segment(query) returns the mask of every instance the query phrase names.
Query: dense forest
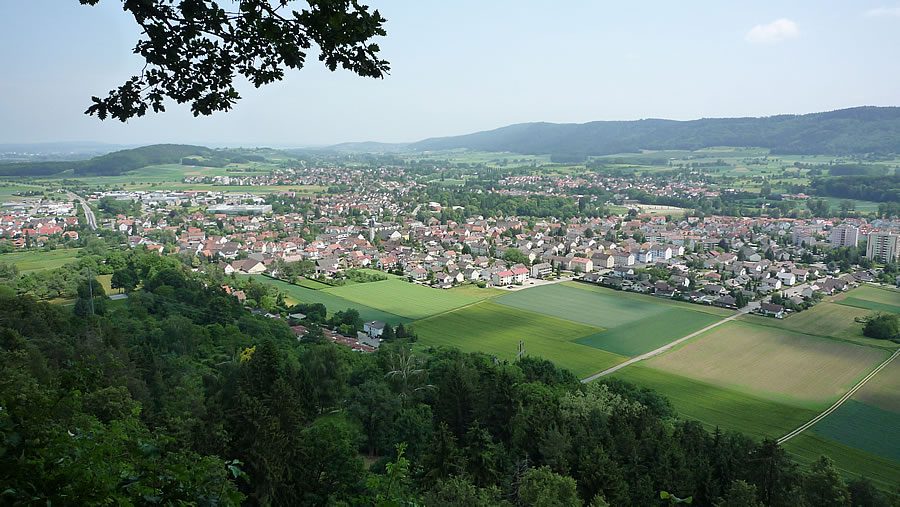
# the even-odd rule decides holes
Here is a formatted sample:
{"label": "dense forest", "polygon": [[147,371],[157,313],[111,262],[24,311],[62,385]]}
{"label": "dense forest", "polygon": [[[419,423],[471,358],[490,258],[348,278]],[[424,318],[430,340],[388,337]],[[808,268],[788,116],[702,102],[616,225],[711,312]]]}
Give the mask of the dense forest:
{"label": "dense forest", "polygon": [[757,118],[723,118],[682,121],[651,119],[632,121],[602,121],[579,124],[529,123],[512,125],[493,130],[460,136],[428,139],[408,145],[416,150],[442,150],[463,148],[482,151],[506,151],[525,154],[550,154],[567,162],[580,161],[585,157],[651,150],[691,150],[719,146],[748,146],[768,148],[775,154],[831,154],[836,155],[862,153],[900,154],[900,107],[861,107],[835,111],[802,115],[785,115]]}
{"label": "dense forest", "polygon": [[[192,272],[177,259],[136,250],[96,256],[130,292],[126,301],[106,302],[101,293],[83,289],[96,283],[88,277],[79,281],[74,308],[40,302],[0,286],[0,504],[380,505],[539,506],[665,505],[689,497],[694,505],[787,506],[889,505],[897,500],[860,478],[843,479],[825,457],[808,468],[799,466],[773,441],[757,442],[739,434],[704,429],[700,424],[678,419],[667,401],[650,391],[613,380],[582,385],[574,375],[538,358],[526,357],[514,363],[451,349],[419,349],[400,337],[382,346],[376,354],[356,354],[311,332],[302,340],[281,320],[251,313],[220,287],[235,280],[216,272]],[[14,272],[4,282],[17,287]]]}
{"label": "dense forest", "polygon": [[880,202],[900,202],[900,174],[894,175],[877,176],[857,175],[822,177],[813,179],[810,184],[810,192],[815,195],[819,195],[850,199],[856,199]]}

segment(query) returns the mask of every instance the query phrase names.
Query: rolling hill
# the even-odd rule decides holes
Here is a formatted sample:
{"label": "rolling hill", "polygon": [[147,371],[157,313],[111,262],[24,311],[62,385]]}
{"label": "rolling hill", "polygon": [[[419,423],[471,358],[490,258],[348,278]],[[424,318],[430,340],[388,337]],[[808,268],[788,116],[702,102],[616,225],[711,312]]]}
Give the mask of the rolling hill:
{"label": "rolling hill", "polygon": [[580,124],[529,123],[511,125],[493,130],[458,136],[426,139],[409,145],[413,150],[433,150],[466,149],[497,152],[504,151],[525,154],[544,154],[572,156],[595,156],[649,150],[693,150],[716,146],[748,146],[768,148],[775,154],[815,154],[900,153],[900,107],[858,107],[828,112],[753,118],[722,118],[681,121],[658,119],[647,119],[632,121],[599,121]]}

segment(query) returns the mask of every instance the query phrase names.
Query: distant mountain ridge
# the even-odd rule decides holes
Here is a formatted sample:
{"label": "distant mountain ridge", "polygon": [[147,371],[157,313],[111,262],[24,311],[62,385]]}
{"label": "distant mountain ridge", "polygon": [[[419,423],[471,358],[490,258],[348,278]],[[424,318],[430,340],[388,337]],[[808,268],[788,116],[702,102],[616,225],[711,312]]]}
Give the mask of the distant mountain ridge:
{"label": "distant mountain ridge", "polygon": [[859,107],[811,114],[737,118],[712,118],[684,121],[657,119],[626,121],[598,121],[580,124],[559,124],[543,122],[516,124],[492,130],[457,136],[426,139],[409,145],[410,149],[423,151],[432,150],[466,149],[539,155],[596,156],[647,150],[694,150],[717,146],[747,146],[767,148],[777,154],[822,154],[837,155],[871,153],[883,154],[900,153],[900,107]]}

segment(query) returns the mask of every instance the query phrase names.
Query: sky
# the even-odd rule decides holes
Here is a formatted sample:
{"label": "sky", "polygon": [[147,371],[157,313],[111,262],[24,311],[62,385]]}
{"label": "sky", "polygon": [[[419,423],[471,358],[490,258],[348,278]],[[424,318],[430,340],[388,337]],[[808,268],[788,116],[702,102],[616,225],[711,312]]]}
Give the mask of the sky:
{"label": "sky", "polygon": [[362,78],[345,71],[330,72],[314,59],[281,82],[258,89],[243,84],[239,89],[243,98],[232,111],[194,119],[187,105],[169,104],[167,113],[134,119],[125,124],[83,115],[92,95],[102,96],[140,70],[142,63],[131,51],[140,34],[135,22],[121,8],[121,0],[101,0],[99,7],[80,6],[77,0],[11,0],[4,3],[0,20],[0,143],[91,141],[118,144],[170,142],[236,146],[311,146],[353,141],[410,142],[430,137],[463,134],[527,121],[574,122],[652,118],[686,119],[817,112],[861,105],[900,106],[900,1],[763,1],[609,2],[573,0],[558,2],[522,0],[456,1],[367,0],[387,18],[387,36],[377,40],[393,71],[383,80]]}

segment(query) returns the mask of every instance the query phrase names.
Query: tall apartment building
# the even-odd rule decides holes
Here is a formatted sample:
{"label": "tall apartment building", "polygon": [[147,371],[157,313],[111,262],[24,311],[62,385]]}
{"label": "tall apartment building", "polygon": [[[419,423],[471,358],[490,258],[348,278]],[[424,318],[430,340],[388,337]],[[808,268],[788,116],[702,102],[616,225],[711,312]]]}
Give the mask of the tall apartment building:
{"label": "tall apartment building", "polygon": [[885,232],[873,232],[868,235],[868,240],[866,253],[866,257],[883,262],[887,262],[896,261],[900,252],[900,237],[896,234]]}
{"label": "tall apartment building", "polygon": [[830,243],[836,247],[857,247],[859,236],[859,229],[852,225],[845,224],[832,228],[830,236]]}

